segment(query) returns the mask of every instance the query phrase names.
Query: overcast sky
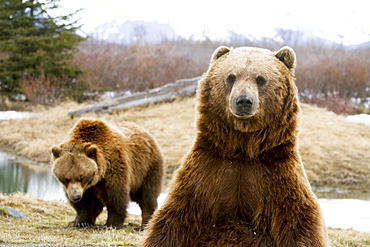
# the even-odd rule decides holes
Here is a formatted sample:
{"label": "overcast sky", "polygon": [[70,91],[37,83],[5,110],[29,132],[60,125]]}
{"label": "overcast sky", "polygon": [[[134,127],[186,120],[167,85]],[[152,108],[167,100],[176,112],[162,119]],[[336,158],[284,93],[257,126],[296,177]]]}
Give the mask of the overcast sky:
{"label": "overcast sky", "polygon": [[337,0],[312,0],[308,1],[290,0],[258,0],[252,1],[244,0],[229,0],[225,1],[197,0],[177,1],[169,0],[60,0],[63,13],[71,12],[79,8],[85,8],[77,15],[81,19],[80,24],[84,25],[82,30],[87,33],[92,31],[97,25],[114,20],[120,22],[140,20],[170,24],[178,34],[186,36],[201,34],[205,31],[210,37],[217,37],[225,34],[224,30],[228,29],[238,33],[244,34],[248,33],[254,36],[261,37],[265,36],[269,37],[273,36],[276,27],[287,28],[303,27],[312,30],[318,36],[347,44],[355,44],[370,41],[370,16],[369,12],[370,2],[366,0],[353,0],[349,1]]}

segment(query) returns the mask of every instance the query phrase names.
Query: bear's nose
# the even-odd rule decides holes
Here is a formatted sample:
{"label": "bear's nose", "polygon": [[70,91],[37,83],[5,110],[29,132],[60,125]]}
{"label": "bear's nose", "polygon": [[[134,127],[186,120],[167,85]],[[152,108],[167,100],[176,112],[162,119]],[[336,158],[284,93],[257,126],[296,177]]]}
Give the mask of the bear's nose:
{"label": "bear's nose", "polygon": [[73,195],[73,199],[72,197],[73,201],[77,202],[77,201],[81,200],[82,196],[80,195],[75,195],[74,197]]}
{"label": "bear's nose", "polygon": [[253,100],[252,98],[247,96],[248,95],[241,95],[236,98],[236,105],[239,109],[243,111],[244,110],[249,110],[253,105]]}

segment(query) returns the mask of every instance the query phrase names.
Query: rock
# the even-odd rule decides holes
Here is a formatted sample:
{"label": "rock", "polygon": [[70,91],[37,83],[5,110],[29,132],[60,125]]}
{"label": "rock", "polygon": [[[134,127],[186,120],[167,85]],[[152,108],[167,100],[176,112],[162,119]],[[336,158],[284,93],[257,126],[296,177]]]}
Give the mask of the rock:
{"label": "rock", "polygon": [[27,217],[25,215],[14,208],[7,206],[0,206],[0,216],[4,216],[9,218],[12,219],[26,219]]}

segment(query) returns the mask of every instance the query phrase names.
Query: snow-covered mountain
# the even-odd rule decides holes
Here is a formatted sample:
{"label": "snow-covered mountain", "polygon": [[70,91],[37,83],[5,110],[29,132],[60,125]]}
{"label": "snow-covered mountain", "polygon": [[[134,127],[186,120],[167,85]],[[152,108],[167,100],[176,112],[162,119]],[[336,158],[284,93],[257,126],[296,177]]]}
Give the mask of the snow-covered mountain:
{"label": "snow-covered mountain", "polygon": [[[98,40],[102,40],[115,43],[123,44],[142,43],[156,44],[166,41],[172,41],[197,37],[197,39],[213,39],[207,36],[206,30],[202,35],[197,34],[193,36],[187,37],[182,36],[175,31],[169,24],[163,24],[155,22],[135,21],[127,21],[123,23],[120,23],[116,21],[112,21],[107,23],[101,24],[94,29],[94,31],[89,33],[88,35]],[[275,35],[271,37],[255,37],[251,34],[247,33],[237,33],[231,30],[224,30],[221,36],[216,38],[218,41],[222,41],[234,43],[244,43],[250,41],[255,41],[276,42],[282,45],[289,45],[293,46],[298,45],[313,44],[320,45],[324,47],[339,45],[333,41],[317,36],[312,29],[306,29],[298,26],[293,29],[289,29],[275,28]],[[369,46],[369,43],[360,45],[365,46]]]}
{"label": "snow-covered mountain", "polygon": [[150,22],[138,21],[127,21],[123,23],[120,23],[116,21],[111,21],[97,26],[93,32],[88,34],[90,36],[96,39],[111,42],[123,44],[140,43],[160,43],[164,41],[171,41],[175,40],[179,38],[176,34],[175,30],[171,26],[167,24],[154,23]]}

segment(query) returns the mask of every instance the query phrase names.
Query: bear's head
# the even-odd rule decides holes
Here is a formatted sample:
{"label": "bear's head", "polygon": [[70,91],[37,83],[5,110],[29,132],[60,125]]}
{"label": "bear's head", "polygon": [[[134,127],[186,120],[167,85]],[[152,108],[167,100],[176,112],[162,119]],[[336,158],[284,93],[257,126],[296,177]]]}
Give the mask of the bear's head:
{"label": "bear's head", "polygon": [[51,158],[52,166],[52,173],[64,187],[68,199],[72,202],[77,202],[81,200],[85,191],[89,188],[97,184],[102,178],[104,174],[104,166],[105,162],[100,150],[97,146],[87,143],[65,143],[58,146],[53,146],[51,150],[52,152]]}
{"label": "bear's head", "polygon": [[232,48],[221,46],[214,51],[209,68],[204,78],[201,82],[198,91],[200,113],[208,115],[211,114],[212,121],[218,121],[227,122],[236,129],[245,132],[252,132],[265,128],[276,121],[284,122],[289,120],[292,111],[298,112],[299,108],[297,104],[297,89],[294,82],[294,71],[296,58],[293,50],[288,47],[283,47],[278,52],[273,52],[265,49],[248,47]]}

